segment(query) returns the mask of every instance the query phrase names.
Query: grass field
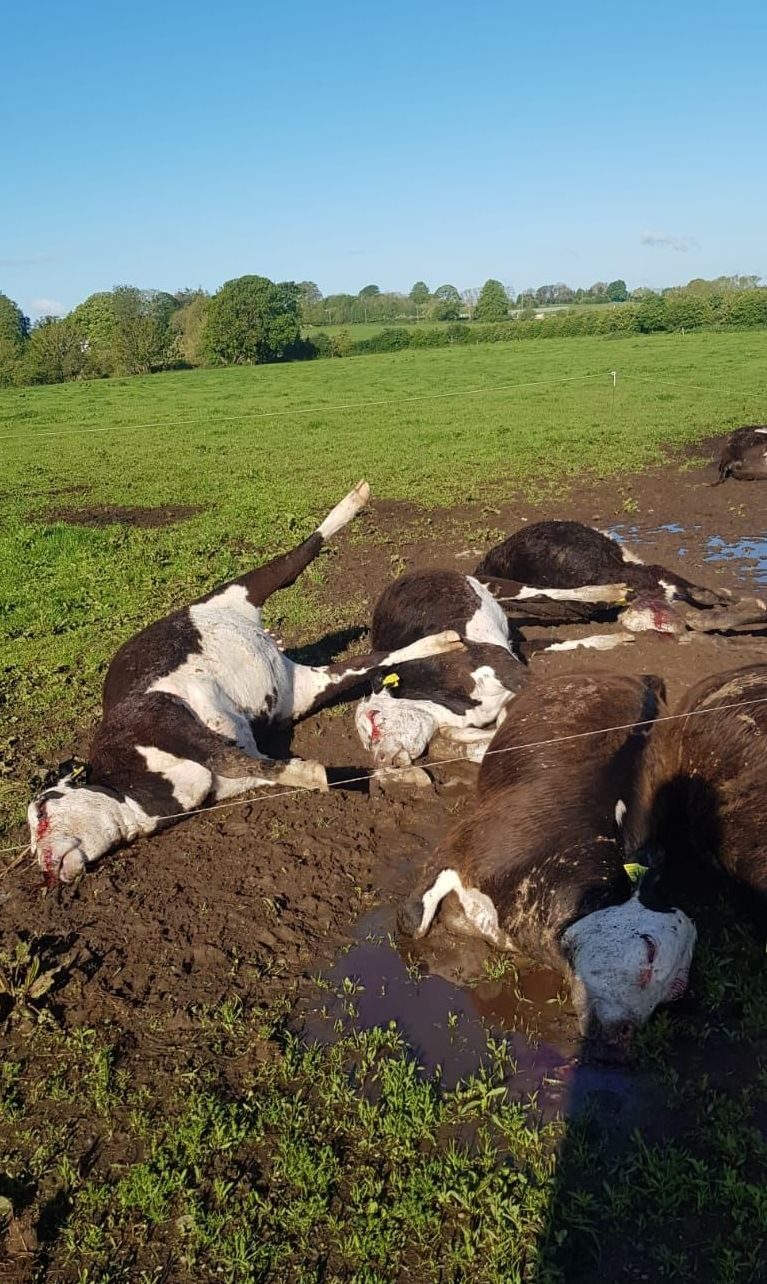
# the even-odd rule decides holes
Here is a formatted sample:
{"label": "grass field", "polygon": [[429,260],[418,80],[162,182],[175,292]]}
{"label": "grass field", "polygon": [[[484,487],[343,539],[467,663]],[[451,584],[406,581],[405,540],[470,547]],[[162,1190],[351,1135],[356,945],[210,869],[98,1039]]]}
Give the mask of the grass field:
{"label": "grass field", "polygon": [[[419,321],[412,320],[379,322],[334,323],[306,326],[306,332],[309,337],[320,332],[332,335],[347,331],[353,339],[368,338],[380,333],[384,328],[415,328],[417,324],[422,327],[432,328],[452,324],[448,322],[441,322],[424,317]],[[581,313],[604,307],[619,308],[624,304],[601,305],[585,304],[572,304],[567,306],[566,311]],[[532,309],[537,313],[556,315],[562,308],[557,306]],[[516,311],[510,315],[516,315]]]}
{"label": "grass field", "polygon": [[[675,1113],[675,1135],[660,1136],[654,1121],[613,1148],[592,1125],[539,1124],[534,1102],[518,1099],[504,1086],[508,1050],[490,1040],[486,1069],[447,1093],[437,1079],[422,1079],[394,1029],[343,1038],[331,1050],[305,1049],[289,1033],[290,992],[277,1003],[245,1008],[237,998],[187,1014],[189,1027],[146,1022],[139,1059],[116,1021],[93,1030],[59,1022],[47,998],[56,985],[43,938],[0,943],[0,1273],[46,1284],[148,1284],[159,1281],[301,1284],[569,1284],[573,1281],[705,1280],[707,1284],[746,1284],[764,1279],[763,1229],[767,1215],[767,1068],[758,1056],[767,1022],[763,949],[748,933],[730,925],[713,947],[702,941],[696,960],[697,1016],[660,1013],[640,1037],[639,1070]],[[121,641],[158,615],[296,540],[360,475],[369,478],[375,495],[435,505],[557,492],[579,474],[621,477],[659,458],[665,448],[765,417],[766,333],[583,339],[392,355],[280,367],[190,373],[0,393],[0,719],[0,802],[10,843],[43,760],[63,756],[95,715],[105,663]],[[199,505],[192,519],[156,529],[76,526],[46,516],[51,507]],[[279,608],[303,637],[356,620],[354,602],[321,602],[322,559]],[[96,874],[90,893],[110,898],[119,893]],[[627,1254],[647,1270],[622,1271]]]}

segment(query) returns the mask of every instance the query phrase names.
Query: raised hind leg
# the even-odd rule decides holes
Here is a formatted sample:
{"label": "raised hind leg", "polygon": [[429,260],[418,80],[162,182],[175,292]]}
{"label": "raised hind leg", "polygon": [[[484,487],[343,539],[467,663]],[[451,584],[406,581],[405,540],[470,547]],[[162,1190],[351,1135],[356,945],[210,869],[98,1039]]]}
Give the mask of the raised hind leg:
{"label": "raised hind leg", "polygon": [[347,525],[368,502],[370,490],[366,482],[360,481],[354,489],[341,500],[325,518],[312,535],[295,548],[231,582],[245,587],[249,602],[256,607],[262,606],[274,592],[289,587],[318,555],[326,541],[331,538]]}

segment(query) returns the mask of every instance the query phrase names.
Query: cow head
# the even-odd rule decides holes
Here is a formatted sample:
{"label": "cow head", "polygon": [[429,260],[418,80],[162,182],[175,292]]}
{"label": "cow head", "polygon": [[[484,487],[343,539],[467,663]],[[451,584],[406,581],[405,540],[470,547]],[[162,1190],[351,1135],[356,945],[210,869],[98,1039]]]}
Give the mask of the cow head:
{"label": "cow head", "polygon": [[360,738],[377,766],[408,766],[425,752],[436,731],[443,726],[491,726],[500,712],[526,679],[526,669],[503,647],[468,643],[463,651],[411,661],[380,671],[373,681],[371,694],[357,705],[355,721]]}
{"label": "cow head", "polygon": [[638,593],[621,615],[621,624],[632,633],[651,631],[665,635],[679,635],[687,630],[681,611],[663,596],[649,592]]}
{"label": "cow head", "polygon": [[85,864],[98,858],[126,837],[123,821],[123,808],[116,797],[101,789],[74,786],[71,777],[65,777],[54,787],[45,791],[29,805],[28,814],[32,852],[41,867],[46,883],[52,886],[56,881],[69,882],[84,870]]}
{"label": "cow head", "polygon": [[561,938],[562,949],[571,973],[571,990],[582,1035],[586,1037],[600,1037],[610,1043],[628,1043],[635,1029],[645,1023],[658,1005],[680,998],[686,990],[690,964],[697,935],[693,922],[679,909],[654,910],[641,900],[641,886],[628,901],[592,912],[570,925]]}

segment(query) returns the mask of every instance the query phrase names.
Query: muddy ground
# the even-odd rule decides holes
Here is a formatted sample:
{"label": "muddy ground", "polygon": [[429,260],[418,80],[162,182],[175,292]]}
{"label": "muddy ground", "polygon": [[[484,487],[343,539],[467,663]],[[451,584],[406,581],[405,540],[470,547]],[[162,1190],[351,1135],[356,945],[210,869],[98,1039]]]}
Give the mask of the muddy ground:
{"label": "muddy ground", "polygon": [[[428,1065],[442,1064],[453,1079],[477,1061],[470,1027],[461,1050],[445,1037],[447,1013],[459,1007],[474,1018],[517,1031],[515,1048],[532,1087],[574,1052],[577,1032],[567,1005],[555,1001],[559,982],[546,974],[525,972],[460,992],[446,980],[429,978],[429,991],[388,943],[397,898],[416,877],[430,850],[469,801],[473,768],[440,769],[433,789],[394,797],[363,780],[323,795],[305,794],[273,799],[267,796],[194,817],[173,829],[109,858],[75,886],[46,893],[28,857],[0,881],[0,947],[32,938],[43,969],[64,963],[46,1000],[64,1029],[109,1022],[116,1045],[136,1076],[151,1075],[165,1062],[179,1070],[200,1051],[184,1041],[198,1011],[237,995],[246,1006],[271,1004],[286,995],[317,1038],[331,1037],[318,1013],[324,999],[312,979],[325,968],[335,980],[352,973],[365,979],[367,997],[359,1005],[363,1023],[398,1019]],[[329,566],[327,594],[362,595],[371,607],[380,589],[401,570],[440,565],[471,569],[489,543],[525,522],[545,517],[575,518],[617,531],[640,552],[696,581],[751,594],[767,585],[767,485],[741,483],[712,487],[715,469],[700,466],[691,455],[632,479],[574,485],[568,496],[543,505],[511,500],[499,510],[478,502],[460,509],[424,511],[409,503],[376,502],[340,540]],[[695,636],[685,643],[650,635],[604,657],[585,652],[537,657],[533,667],[543,673],[607,667],[630,673],[653,672],[665,677],[672,704],[699,678],[743,663],[767,660],[767,638]],[[333,767],[337,779],[365,776],[367,767],[349,709],[342,706],[305,721],[292,736],[292,750]],[[311,649],[326,659],[342,654],[332,640]],[[24,1038],[23,1026],[6,1030],[6,1047]],[[234,1059],[224,1070],[235,1084],[242,1069]],[[305,648],[317,640],[287,636],[286,644]],[[449,974],[460,965],[450,958],[439,967]],[[532,1046],[523,1036],[528,1025],[538,1032]],[[551,630],[557,639],[587,630]],[[633,1127],[637,1115],[629,1108],[624,1122]],[[268,622],[279,627],[279,603]]]}

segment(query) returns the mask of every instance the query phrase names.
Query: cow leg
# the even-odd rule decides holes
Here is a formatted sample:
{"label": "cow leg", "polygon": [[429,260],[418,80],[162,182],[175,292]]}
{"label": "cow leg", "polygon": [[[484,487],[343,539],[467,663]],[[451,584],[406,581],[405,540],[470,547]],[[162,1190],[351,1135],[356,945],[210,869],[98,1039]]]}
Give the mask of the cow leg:
{"label": "cow leg", "polygon": [[331,538],[354,518],[368,501],[370,492],[366,482],[361,481],[326,517],[313,534],[295,548],[233,581],[237,585],[245,586],[250,604],[258,607],[263,605],[274,592],[292,585],[309,564],[316,558],[327,540]]}
{"label": "cow leg", "polygon": [[702,611],[691,610],[685,613],[684,620],[687,627],[696,632],[725,632],[735,629],[742,629],[746,630],[750,627],[761,629],[767,628],[767,603],[757,598],[742,598],[728,606]]}
{"label": "cow leg", "polygon": [[521,604],[526,608],[530,603],[543,604],[550,602],[567,602],[576,604],[584,604],[588,603],[604,607],[625,604],[628,588],[626,583],[617,583],[580,586],[560,589],[526,585],[516,581],[495,577],[477,575],[476,577],[501,604],[516,607]]}
{"label": "cow leg", "polygon": [[[197,808],[206,800],[198,788],[199,800],[173,804],[173,794],[157,799],[157,771],[146,773],[147,753],[158,761],[171,760],[178,764],[185,763],[209,772],[210,793],[219,798],[259,785],[283,785],[292,787],[326,789],[327,785],[325,770],[319,763],[294,759],[283,762],[270,759],[260,753],[249,729],[222,715],[220,730],[213,731],[177,696],[152,691],[126,709],[124,726],[118,710],[103,722],[92,747],[90,781],[93,786],[101,784],[132,796],[154,816]],[[136,750],[140,747],[141,774],[136,771]]]}
{"label": "cow leg", "polygon": [[389,652],[374,652],[351,658],[350,660],[317,667],[294,665],[293,670],[294,685],[292,714],[294,718],[303,717],[341,698],[347,698],[362,691],[372,675],[381,669],[440,654],[444,654],[464,649],[464,644],[454,631],[444,631],[418,640],[403,648]]}
{"label": "cow leg", "polygon": [[634,635],[626,632],[606,635],[594,635],[590,637],[579,639],[572,639],[556,643],[550,643],[545,639],[536,639],[523,642],[521,646],[521,652],[524,659],[528,660],[536,654],[561,651],[571,651],[577,649],[611,650],[619,646],[635,642]]}
{"label": "cow leg", "polygon": [[440,728],[429,744],[428,755],[429,761],[437,762],[459,758],[476,763],[481,762],[496,733],[497,725],[489,728],[458,728],[447,726]]}
{"label": "cow leg", "polygon": [[214,777],[213,788],[215,797],[220,800],[255,787],[267,785],[292,787],[327,792],[328,786],[326,770],[319,762],[294,758],[283,760],[276,760],[260,755],[252,755],[234,746],[227,745],[212,754],[208,763]]}

